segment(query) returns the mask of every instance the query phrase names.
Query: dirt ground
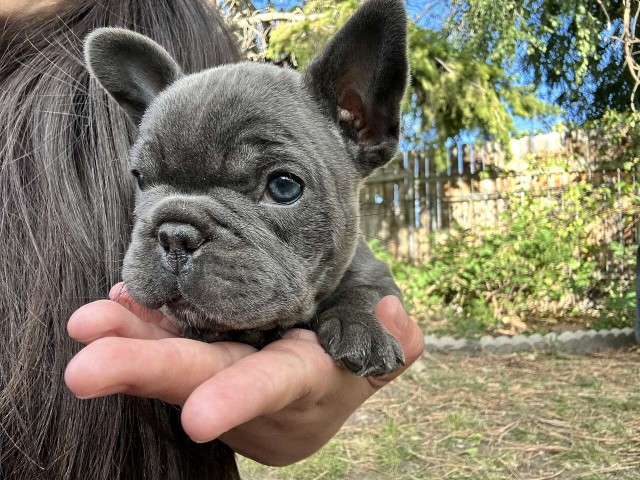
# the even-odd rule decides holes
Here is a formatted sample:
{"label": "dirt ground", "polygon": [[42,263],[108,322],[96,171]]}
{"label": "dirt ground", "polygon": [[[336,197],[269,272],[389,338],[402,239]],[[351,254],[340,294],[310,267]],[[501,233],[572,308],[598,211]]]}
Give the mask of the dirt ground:
{"label": "dirt ground", "polygon": [[401,378],[369,400],[349,421],[340,433],[323,450],[304,462],[281,469],[263,467],[246,460],[240,462],[245,479],[359,479],[525,479],[529,480],[566,479],[640,479],[640,350],[635,349],[582,356],[528,354],[505,356],[489,356],[429,355],[420,360]]}

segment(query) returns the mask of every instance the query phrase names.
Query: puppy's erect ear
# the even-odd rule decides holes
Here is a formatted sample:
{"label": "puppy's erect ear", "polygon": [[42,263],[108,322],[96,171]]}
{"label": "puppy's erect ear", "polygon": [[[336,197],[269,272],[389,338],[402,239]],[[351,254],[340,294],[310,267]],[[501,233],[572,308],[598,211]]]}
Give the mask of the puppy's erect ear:
{"label": "puppy's erect ear", "polygon": [[407,44],[407,16],[402,0],[368,0],[337,33],[323,53],[310,64],[304,75],[305,82],[330,118],[339,123],[344,135],[357,145],[358,167],[365,176],[374,169],[387,163],[396,152],[399,135],[400,105],[406,88],[408,75]]}
{"label": "puppy's erect ear", "polygon": [[149,38],[129,30],[116,28],[101,28],[94,31],[86,38],[84,48],[85,60],[90,72],[127,113],[138,123],[149,105],[158,94],[182,75],[180,68],[166,50]]}

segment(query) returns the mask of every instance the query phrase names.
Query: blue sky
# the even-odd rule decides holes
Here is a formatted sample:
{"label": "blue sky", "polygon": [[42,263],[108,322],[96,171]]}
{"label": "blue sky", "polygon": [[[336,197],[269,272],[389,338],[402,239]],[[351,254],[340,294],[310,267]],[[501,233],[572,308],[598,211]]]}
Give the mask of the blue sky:
{"label": "blue sky", "polygon": [[[410,16],[415,19],[420,17],[418,23],[423,26],[433,30],[439,30],[443,25],[449,11],[447,0],[409,0],[405,2]],[[559,116],[554,118],[540,119],[527,119],[518,117],[514,117],[514,122],[517,129],[523,133],[535,133],[543,131],[549,131],[553,126],[562,121],[562,117]],[[282,10],[289,10],[304,3],[300,1],[284,0],[275,1],[271,2],[263,0],[256,0],[252,2],[257,8],[262,9],[270,5]],[[553,98],[557,92],[552,92],[545,85],[537,87],[540,98],[548,100]],[[527,74],[514,72],[521,79],[522,83],[526,83]]]}

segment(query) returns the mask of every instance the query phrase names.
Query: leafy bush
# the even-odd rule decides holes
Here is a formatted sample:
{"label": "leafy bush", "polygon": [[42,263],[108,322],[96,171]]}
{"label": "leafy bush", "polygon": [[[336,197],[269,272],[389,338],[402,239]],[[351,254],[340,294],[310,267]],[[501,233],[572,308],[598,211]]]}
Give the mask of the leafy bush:
{"label": "leafy bush", "polygon": [[424,264],[416,265],[394,260],[378,240],[371,243],[377,255],[388,262],[396,279],[402,288],[408,308],[431,332],[470,336],[489,333],[515,334],[524,331],[547,331],[559,324],[568,323],[597,328],[631,326],[635,304],[634,285],[635,247],[625,246],[618,237],[618,224],[621,220],[631,233],[637,203],[632,184],[624,182],[609,182],[599,186],[580,181],[555,195],[541,196],[534,192],[518,192],[505,200],[505,207],[498,229],[476,231],[455,227],[432,238],[431,259]]}

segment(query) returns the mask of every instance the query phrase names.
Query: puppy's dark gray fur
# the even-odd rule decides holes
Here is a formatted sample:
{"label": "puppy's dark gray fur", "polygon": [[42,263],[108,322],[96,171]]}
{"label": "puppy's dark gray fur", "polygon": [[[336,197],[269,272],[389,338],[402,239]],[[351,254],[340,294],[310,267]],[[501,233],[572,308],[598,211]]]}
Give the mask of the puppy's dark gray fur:
{"label": "puppy's dark gray fur", "polygon": [[[363,178],[392,158],[397,148],[401,101],[407,82],[406,12],[401,0],[371,0],[364,4],[304,73],[251,63],[229,65],[186,76],[166,51],[146,37],[121,29],[99,29],[88,37],[85,48],[86,60],[92,75],[139,124],[139,136],[131,152],[131,168],[139,179],[135,226],[122,273],[131,296],[149,308],[161,308],[184,329],[184,335],[209,341],[234,339],[259,345],[294,325],[309,324],[317,333],[321,344],[336,361],[358,375],[384,375],[397,369],[404,362],[401,348],[374,316],[374,305],[385,295],[401,296],[386,265],[375,259],[358,232],[358,191]],[[303,185],[302,195],[292,203],[274,201],[266,186],[280,176]]]}

